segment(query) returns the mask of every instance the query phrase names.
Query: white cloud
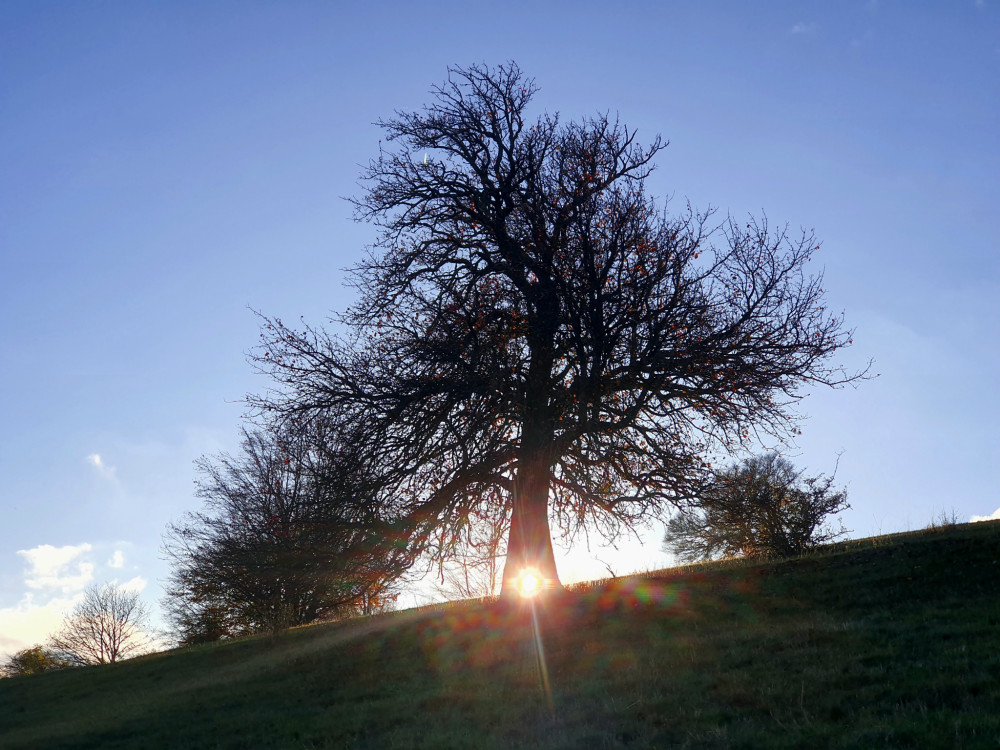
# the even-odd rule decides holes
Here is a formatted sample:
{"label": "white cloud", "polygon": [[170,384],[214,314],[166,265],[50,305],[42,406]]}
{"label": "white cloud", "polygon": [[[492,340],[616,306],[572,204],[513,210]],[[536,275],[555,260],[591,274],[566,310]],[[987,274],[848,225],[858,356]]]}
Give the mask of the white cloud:
{"label": "white cloud", "polygon": [[136,576],[131,579],[120,584],[115,583],[120,588],[137,593],[141,593],[145,588],[148,581],[140,576]]}
{"label": "white cloud", "polygon": [[791,29],[791,34],[802,34],[815,32],[818,27],[816,23],[812,23],[798,22]]}
{"label": "white cloud", "polygon": [[[82,598],[84,589],[94,581],[95,565],[93,558],[104,551],[95,552],[91,543],[58,547],[51,545],[42,545],[16,553],[27,562],[23,572],[23,587],[20,600],[15,606],[0,607],[0,660],[18,651],[46,641],[62,624],[64,618]],[[149,582],[139,574],[120,584],[115,579],[112,583],[130,591],[143,592]],[[116,549],[106,563],[108,568],[123,569],[126,560],[122,549]]]}
{"label": "white cloud", "polygon": [[0,608],[0,656],[5,656],[43,642],[61,626],[64,617],[76,603],[79,597],[55,598],[43,604],[36,603],[31,593],[26,593],[21,601],[14,607]]}
{"label": "white cloud", "polygon": [[997,508],[991,515],[985,516],[981,516],[975,515],[971,517],[970,522],[980,522],[985,521],[1000,520],[1000,508]]}
{"label": "white cloud", "polygon": [[115,467],[108,466],[103,460],[100,454],[95,453],[87,456],[87,460],[98,472],[101,476],[112,481],[116,478],[116,471]]}
{"label": "white cloud", "polygon": [[25,573],[25,584],[31,589],[57,589],[65,593],[73,593],[81,590],[93,579],[94,565],[90,562],[79,558],[92,550],[91,545],[86,543],[75,546],[69,545],[57,548],[51,545],[43,545],[27,550],[18,550],[17,554],[27,560],[30,567]]}

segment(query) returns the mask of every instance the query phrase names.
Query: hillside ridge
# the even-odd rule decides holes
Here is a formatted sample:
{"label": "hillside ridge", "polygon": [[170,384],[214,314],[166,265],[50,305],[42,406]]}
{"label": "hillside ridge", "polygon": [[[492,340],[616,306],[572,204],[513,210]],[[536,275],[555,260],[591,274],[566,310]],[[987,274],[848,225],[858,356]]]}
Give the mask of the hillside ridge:
{"label": "hillside ridge", "polygon": [[457,602],[336,623],[301,627],[280,635],[185,647],[117,664],[0,680],[0,748],[109,748],[146,747],[230,748],[541,747],[997,747],[1000,735],[1000,522],[983,522],[837,543],[798,558],[764,562],[733,560],[644,573],[576,586],[576,594],[535,609],[478,601]]}

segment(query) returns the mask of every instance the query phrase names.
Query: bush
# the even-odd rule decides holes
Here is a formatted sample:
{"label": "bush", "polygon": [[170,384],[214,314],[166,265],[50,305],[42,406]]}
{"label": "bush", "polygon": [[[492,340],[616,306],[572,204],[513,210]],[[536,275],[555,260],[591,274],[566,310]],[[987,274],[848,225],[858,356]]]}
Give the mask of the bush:
{"label": "bush", "polygon": [[22,650],[12,655],[0,667],[0,676],[7,677],[13,677],[33,674],[71,666],[52,652],[40,645],[36,645]]}
{"label": "bush", "polygon": [[835,528],[825,524],[826,519],[848,508],[845,491],[832,489],[833,477],[805,477],[787,460],[774,453],[748,459],[717,474],[700,499],[668,521],[664,545],[684,562],[740,556],[761,559],[797,555],[811,547],[832,541],[847,533],[841,523]]}

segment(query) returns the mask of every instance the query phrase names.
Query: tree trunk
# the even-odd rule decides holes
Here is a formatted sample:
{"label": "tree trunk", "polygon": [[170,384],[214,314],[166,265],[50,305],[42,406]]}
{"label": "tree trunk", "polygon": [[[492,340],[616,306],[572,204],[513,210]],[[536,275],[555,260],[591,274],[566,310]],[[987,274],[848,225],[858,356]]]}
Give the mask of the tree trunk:
{"label": "tree trunk", "polygon": [[555,562],[548,517],[549,471],[547,460],[543,457],[533,456],[528,465],[522,465],[515,481],[512,516],[501,593],[502,598],[513,598],[519,596],[519,583],[522,571],[533,568],[542,577],[543,594],[562,590]]}
{"label": "tree trunk", "polygon": [[532,354],[525,386],[525,398],[522,410],[523,419],[518,456],[517,474],[514,480],[512,517],[501,594],[504,599],[518,597],[521,574],[526,569],[532,569],[541,576],[542,595],[563,591],[555,564],[548,516],[548,503],[553,463],[553,447],[556,418],[549,404],[555,355],[554,343],[559,312],[559,297],[552,283],[543,283],[532,302],[536,312],[530,318],[527,344]]}

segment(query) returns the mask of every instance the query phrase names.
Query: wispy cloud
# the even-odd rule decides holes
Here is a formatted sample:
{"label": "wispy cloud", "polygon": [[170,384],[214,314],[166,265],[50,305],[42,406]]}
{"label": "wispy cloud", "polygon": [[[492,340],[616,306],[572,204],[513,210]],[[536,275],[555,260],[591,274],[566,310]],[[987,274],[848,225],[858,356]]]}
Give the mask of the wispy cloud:
{"label": "wispy cloud", "polygon": [[124,555],[120,550],[116,550],[108,561],[107,563],[108,567],[118,569],[122,568],[124,564]]}
{"label": "wispy cloud", "polygon": [[971,517],[970,522],[980,522],[985,521],[1000,520],[1000,508],[997,508],[993,513],[987,516],[981,516],[975,515]]}
{"label": "wispy cloud", "polygon": [[792,34],[809,34],[815,32],[819,26],[813,22],[808,23],[804,22],[797,22],[790,30]]}
{"label": "wispy cloud", "polygon": [[94,564],[80,557],[91,551],[91,545],[85,543],[77,546],[68,545],[61,547],[55,547],[51,545],[42,545],[26,550],[18,550],[17,554],[29,562],[29,567],[25,574],[25,585],[33,589],[42,589],[59,590],[65,593],[81,591],[93,578]]}
{"label": "wispy cloud", "polygon": [[100,454],[95,453],[87,456],[87,462],[91,464],[98,472],[103,477],[110,480],[114,480],[116,477],[116,469],[113,467],[106,464]]}

